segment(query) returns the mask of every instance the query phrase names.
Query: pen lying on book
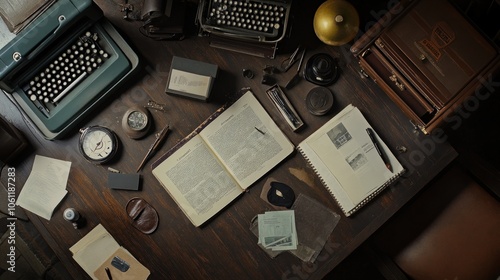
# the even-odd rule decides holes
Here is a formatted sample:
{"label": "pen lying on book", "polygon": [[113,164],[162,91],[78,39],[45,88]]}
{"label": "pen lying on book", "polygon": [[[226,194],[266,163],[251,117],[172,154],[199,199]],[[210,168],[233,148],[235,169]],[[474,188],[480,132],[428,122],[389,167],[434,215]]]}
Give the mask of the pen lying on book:
{"label": "pen lying on book", "polygon": [[383,151],[378,144],[377,139],[376,141],[375,135],[372,129],[371,128],[367,128],[366,130],[377,152],[382,159],[389,171],[393,172],[392,169],[392,167],[389,160]]}

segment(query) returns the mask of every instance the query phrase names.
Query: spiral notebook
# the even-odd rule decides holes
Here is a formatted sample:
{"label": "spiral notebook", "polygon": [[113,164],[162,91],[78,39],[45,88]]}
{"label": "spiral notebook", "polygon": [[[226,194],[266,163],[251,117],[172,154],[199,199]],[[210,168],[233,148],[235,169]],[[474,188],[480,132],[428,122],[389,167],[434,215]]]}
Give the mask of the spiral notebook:
{"label": "spiral notebook", "polygon": [[[349,105],[298,145],[297,148],[312,167],[321,180],[323,184],[335,199],[346,216],[350,216],[393,182],[404,173],[404,168],[387,146],[374,131],[357,107]],[[367,132],[367,127],[373,130],[374,141]],[[383,157],[390,163],[391,169],[387,167]],[[378,144],[380,154],[376,149]]]}

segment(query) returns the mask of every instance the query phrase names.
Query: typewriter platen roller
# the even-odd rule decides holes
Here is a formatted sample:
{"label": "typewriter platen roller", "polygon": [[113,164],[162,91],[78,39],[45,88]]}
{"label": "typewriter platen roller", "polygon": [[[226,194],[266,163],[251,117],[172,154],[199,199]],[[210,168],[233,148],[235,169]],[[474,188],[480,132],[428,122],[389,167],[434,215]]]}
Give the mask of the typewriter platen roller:
{"label": "typewriter platen roller", "polygon": [[[29,120],[35,125],[45,138],[50,139],[60,138],[71,129],[118,86],[125,79],[135,70],[138,64],[138,57],[108,21],[102,17],[102,13],[90,0],[82,1],[58,0],[36,21],[18,35],[0,51],[0,57],[4,65],[0,65],[0,86],[6,94]],[[25,41],[35,36],[31,34],[47,33],[38,41]],[[17,61],[15,56],[10,53],[18,53]],[[59,24],[46,24],[55,22]]]}

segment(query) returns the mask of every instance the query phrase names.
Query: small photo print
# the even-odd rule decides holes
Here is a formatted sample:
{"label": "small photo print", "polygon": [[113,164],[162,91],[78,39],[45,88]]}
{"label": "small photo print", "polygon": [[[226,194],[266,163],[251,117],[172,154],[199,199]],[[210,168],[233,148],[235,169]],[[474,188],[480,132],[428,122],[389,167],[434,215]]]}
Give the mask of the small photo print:
{"label": "small photo print", "polygon": [[368,161],[364,153],[363,153],[359,151],[352,154],[352,155],[346,158],[347,163],[350,165],[354,172],[358,170],[365,165]]}
{"label": "small photo print", "polygon": [[337,149],[339,149],[345,144],[349,142],[352,138],[352,137],[348,131],[343,124],[344,123],[340,123],[329,131],[327,133],[328,136]]}

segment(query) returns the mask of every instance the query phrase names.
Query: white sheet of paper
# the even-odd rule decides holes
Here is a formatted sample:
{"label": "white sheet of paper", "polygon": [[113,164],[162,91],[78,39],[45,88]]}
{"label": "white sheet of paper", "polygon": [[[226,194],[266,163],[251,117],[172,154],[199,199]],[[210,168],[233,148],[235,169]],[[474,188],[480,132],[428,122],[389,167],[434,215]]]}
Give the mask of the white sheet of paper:
{"label": "white sheet of paper", "polygon": [[17,204],[27,210],[38,215],[43,218],[50,220],[50,219],[55,208],[65,196],[67,192],[66,187],[70,169],[71,162],[36,155],[31,172],[17,199]]}

